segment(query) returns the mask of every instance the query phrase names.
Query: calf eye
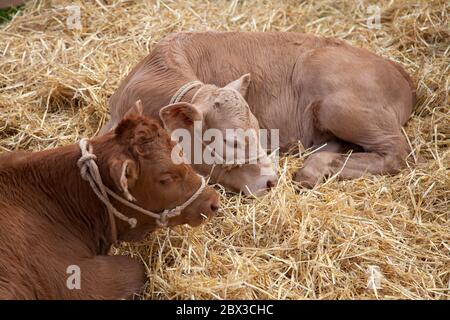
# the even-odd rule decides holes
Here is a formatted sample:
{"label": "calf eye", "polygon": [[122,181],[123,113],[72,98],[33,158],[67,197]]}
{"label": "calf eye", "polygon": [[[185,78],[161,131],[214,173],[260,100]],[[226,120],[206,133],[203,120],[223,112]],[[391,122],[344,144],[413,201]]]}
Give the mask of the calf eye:
{"label": "calf eye", "polygon": [[159,183],[163,185],[167,185],[174,181],[175,180],[173,175],[169,174],[165,174],[161,176],[159,180]]}

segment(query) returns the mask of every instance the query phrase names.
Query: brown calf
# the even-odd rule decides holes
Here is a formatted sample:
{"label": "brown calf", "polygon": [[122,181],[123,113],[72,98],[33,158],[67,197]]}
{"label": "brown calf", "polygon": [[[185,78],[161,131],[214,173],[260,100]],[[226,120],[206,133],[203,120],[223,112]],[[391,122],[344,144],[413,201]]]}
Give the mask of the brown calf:
{"label": "brown calf", "polygon": [[[179,87],[193,80],[199,80],[207,85],[195,88],[186,94],[184,100],[192,103],[191,107],[172,106],[164,108],[161,114],[162,120],[167,128],[191,125],[189,119],[202,119],[205,127],[222,128],[245,127],[252,123],[266,129],[279,129],[281,151],[285,151],[300,141],[305,148],[315,148],[327,145],[308,158],[296,176],[296,180],[309,188],[326,176],[338,173],[341,178],[356,178],[367,172],[374,174],[396,173],[404,166],[409,147],[400,130],[411,114],[415,103],[414,87],[410,78],[400,65],[360,48],[356,48],[340,40],[296,33],[226,33],[206,32],[202,33],[181,33],[168,36],[157,45],[149,56],[139,63],[122,83],[110,100],[111,119],[105,130],[115,124],[126,111],[130,102],[139,98],[143,100],[146,113],[156,117]],[[244,167],[223,177],[228,178],[225,184],[240,188],[240,183],[252,185],[258,178],[249,167]],[[248,104],[242,103],[239,93],[246,98]],[[344,154],[351,149],[355,152],[349,157]]]}
{"label": "brown calf", "polygon": [[[0,155],[0,299],[113,299],[128,298],[140,290],[145,282],[144,266],[127,256],[107,256],[115,235],[119,240],[130,241],[142,239],[147,233],[159,227],[153,219],[111,198],[111,204],[125,215],[138,221],[134,228],[122,220],[116,218],[117,235],[111,233],[112,225],[106,208],[93,191],[89,183],[82,178],[77,163],[81,155],[79,145],[72,145],[36,153],[18,152]],[[159,212],[180,205],[192,196],[201,184],[201,178],[186,164],[172,164],[171,154],[174,144],[165,130],[155,121],[144,117],[133,107],[115,129],[106,135],[89,140],[104,185],[123,197],[135,197],[135,204],[150,211]],[[213,215],[218,208],[218,195],[212,188],[206,187],[200,195],[176,217],[168,219],[168,227],[186,223],[196,227],[207,217]],[[66,286],[74,267],[80,270],[79,288]]]}

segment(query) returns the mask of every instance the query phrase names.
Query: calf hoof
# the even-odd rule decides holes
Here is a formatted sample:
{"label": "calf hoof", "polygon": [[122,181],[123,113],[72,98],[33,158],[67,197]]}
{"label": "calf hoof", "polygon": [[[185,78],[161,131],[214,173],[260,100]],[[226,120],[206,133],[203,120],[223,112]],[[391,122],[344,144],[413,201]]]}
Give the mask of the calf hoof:
{"label": "calf hoof", "polygon": [[322,177],[318,175],[313,173],[309,168],[305,167],[303,167],[297,171],[294,177],[294,181],[296,181],[300,186],[304,188],[311,189],[322,180]]}

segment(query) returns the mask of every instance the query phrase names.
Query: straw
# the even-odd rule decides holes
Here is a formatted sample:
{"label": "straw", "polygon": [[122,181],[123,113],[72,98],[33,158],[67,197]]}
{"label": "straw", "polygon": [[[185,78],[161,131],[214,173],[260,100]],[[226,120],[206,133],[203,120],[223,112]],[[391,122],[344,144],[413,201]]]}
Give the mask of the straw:
{"label": "straw", "polygon": [[[149,53],[155,43],[171,32],[191,30],[248,31],[294,31],[341,38],[401,63],[417,83],[418,104],[405,129],[416,163],[395,176],[367,176],[351,181],[334,180],[310,190],[300,190],[290,179],[303,163],[304,157],[285,156],[280,162],[280,183],[273,191],[259,199],[226,193],[217,185],[223,205],[217,217],[197,229],[181,226],[152,233],[141,243],[119,245],[114,252],[140,258],[148,269],[148,282],[141,298],[148,299],[397,299],[449,299],[450,259],[450,116],[449,105],[450,33],[448,27],[450,5],[449,1],[390,1],[386,2],[342,1],[281,2],[277,1],[97,1],[44,1],[28,3],[12,20],[0,26],[0,147],[4,153],[10,150],[41,150],[77,142],[81,137],[95,135],[107,119],[107,100],[134,65]],[[66,19],[72,13],[63,7],[77,4],[80,8],[82,30],[67,28]],[[380,5],[381,29],[368,29],[366,20],[372,13],[370,5]],[[381,275],[379,287],[369,286],[371,269]]]}

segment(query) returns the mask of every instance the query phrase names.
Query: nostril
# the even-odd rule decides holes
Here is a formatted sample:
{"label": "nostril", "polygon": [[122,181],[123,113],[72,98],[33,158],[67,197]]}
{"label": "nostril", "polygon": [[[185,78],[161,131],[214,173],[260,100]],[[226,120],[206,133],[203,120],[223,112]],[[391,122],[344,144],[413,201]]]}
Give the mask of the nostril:
{"label": "nostril", "polygon": [[266,184],[268,189],[270,189],[276,186],[276,180],[270,179],[272,180],[267,180],[267,183]]}
{"label": "nostril", "polygon": [[216,203],[212,203],[210,207],[212,212],[217,212],[219,208],[219,205]]}

